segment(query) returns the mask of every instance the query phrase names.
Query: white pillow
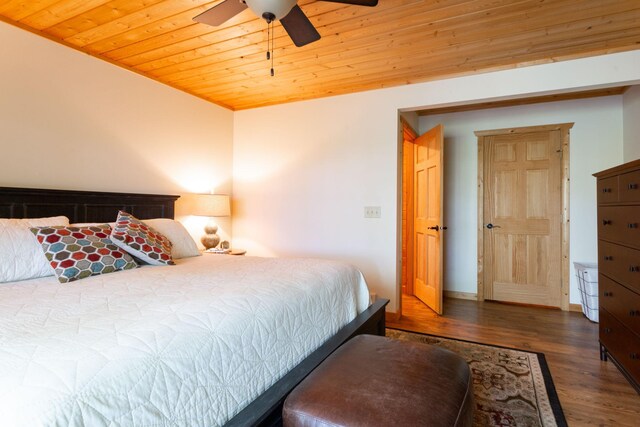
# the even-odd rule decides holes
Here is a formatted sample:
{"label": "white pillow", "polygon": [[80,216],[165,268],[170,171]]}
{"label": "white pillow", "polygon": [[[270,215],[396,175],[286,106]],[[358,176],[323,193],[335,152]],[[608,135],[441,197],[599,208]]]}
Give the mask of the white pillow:
{"label": "white pillow", "polygon": [[0,218],[0,283],[31,279],[40,277],[51,276],[54,272],[45,256],[41,246],[31,231],[29,227],[50,226],[69,226],[69,218],[62,216],[58,217],[17,219]]}
{"label": "white pillow", "polygon": [[172,245],[171,255],[173,259],[177,259],[196,256],[200,256],[201,254],[195,242],[184,226],[179,222],[171,219],[161,218],[155,219],[141,220],[146,224],[165,236],[171,241]]}

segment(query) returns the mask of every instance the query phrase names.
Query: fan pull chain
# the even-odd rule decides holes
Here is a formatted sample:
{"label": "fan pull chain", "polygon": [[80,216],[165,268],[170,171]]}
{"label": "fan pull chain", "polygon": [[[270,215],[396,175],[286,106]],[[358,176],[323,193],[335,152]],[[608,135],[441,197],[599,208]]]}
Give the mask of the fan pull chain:
{"label": "fan pull chain", "polygon": [[271,66],[270,73],[273,78],[274,74],[274,37],[273,24],[275,20],[275,15],[269,12],[265,12],[262,16],[267,22],[267,47],[268,45],[266,56],[267,60],[271,60]]}
{"label": "fan pull chain", "polygon": [[270,49],[270,23],[271,22],[267,21],[267,46],[266,59],[269,60],[270,60],[271,56]]}
{"label": "fan pull chain", "polygon": [[271,65],[270,74],[273,78],[274,74],[274,40],[273,21],[271,24]]}

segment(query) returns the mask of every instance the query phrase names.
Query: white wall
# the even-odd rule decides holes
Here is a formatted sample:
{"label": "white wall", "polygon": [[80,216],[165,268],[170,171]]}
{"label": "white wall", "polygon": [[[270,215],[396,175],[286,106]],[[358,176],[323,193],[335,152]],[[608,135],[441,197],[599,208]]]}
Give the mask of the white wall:
{"label": "white wall", "polygon": [[570,132],[570,275],[571,279],[570,303],[580,303],[580,298],[573,269],[573,261],[597,262],[596,183],[592,173],[614,166],[622,162],[623,143],[622,132],[622,95],[608,97],[466,112],[420,117],[420,133],[424,132],[439,123],[445,126],[445,222],[448,226],[445,259],[445,290],[472,293],[477,293],[477,140],[473,131],[573,122],[574,126]]}
{"label": "white wall", "polygon": [[[0,186],[6,186],[179,194],[193,192],[207,192],[213,187],[220,192],[231,192],[233,112],[4,23],[0,22],[0,148]],[[203,220],[194,219],[199,229]],[[230,220],[225,227],[230,233]]]}
{"label": "white wall", "polygon": [[627,90],[623,95],[624,123],[624,162],[640,159],[640,86],[635,86]]}
{"label": "white wall", "polygon": [[[398,111],[488,100],[640,82],[640,50],[603,56],[429,82],[407,86],[236,112],[234,119],[234,194],[236,205],[233,227],[234,242],[259,255],[307,255],[347,259],[362,269],[370,285],[377,294],[391,299],[390,310],[395,312],[399,291],[396,284],[398,264],[397,236],[398,148]],[[363,219],[363,206],[382,206],[381,219]]]}

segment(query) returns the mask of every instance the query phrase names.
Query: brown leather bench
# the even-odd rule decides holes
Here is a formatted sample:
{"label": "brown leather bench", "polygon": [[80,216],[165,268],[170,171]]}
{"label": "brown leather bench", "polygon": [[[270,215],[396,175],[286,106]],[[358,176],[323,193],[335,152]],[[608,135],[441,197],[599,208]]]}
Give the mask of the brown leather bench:
{"label": "brown leather bench", "polygon": [[352,339],[337,350],[296,387],[286,399],[283,410],[283,422],[285,427],[336,426],[427,426],[431,427],[472,426],[474,408],[471,372],[467,363],[458,355],[447,350],[426,344],[400,341],[372,335],[361,335]]}

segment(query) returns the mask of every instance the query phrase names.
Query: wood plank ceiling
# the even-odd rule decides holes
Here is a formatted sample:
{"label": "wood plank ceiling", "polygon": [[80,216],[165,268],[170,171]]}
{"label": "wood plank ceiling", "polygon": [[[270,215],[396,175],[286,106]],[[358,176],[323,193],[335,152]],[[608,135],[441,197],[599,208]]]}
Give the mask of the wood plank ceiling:
{"label": "wood plank ceiling", "polygon": [[445,77],[636,49],[640,49],[640,0],[382,0],[373,8],[310,0],[299,0],[300,5],[322,36],[322,40],[297,49],[279,24],[275,24],[275,76],[271,77],[265,55],[267,44],[267,24],[247,9],[218,28],[196,23],[191,18],[220,2],[203,0],[1,0],[0,19],[210,101],[235,110],[420,82]]}

